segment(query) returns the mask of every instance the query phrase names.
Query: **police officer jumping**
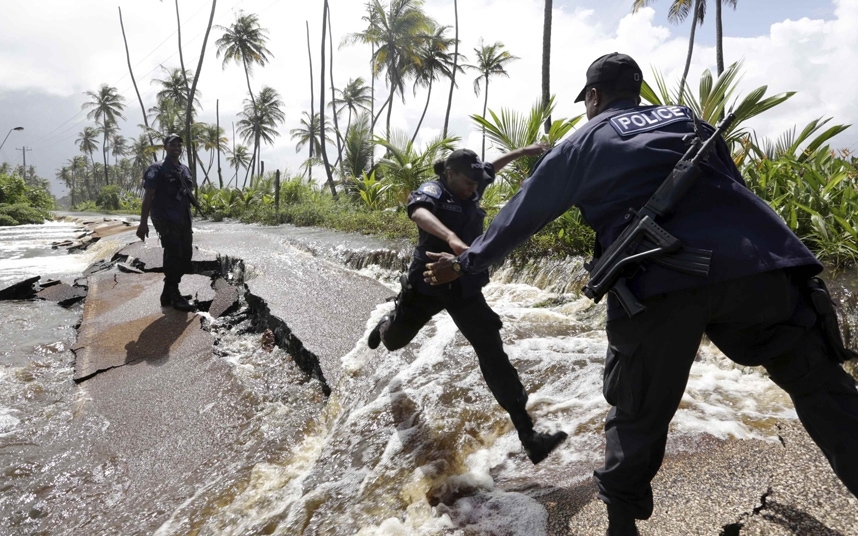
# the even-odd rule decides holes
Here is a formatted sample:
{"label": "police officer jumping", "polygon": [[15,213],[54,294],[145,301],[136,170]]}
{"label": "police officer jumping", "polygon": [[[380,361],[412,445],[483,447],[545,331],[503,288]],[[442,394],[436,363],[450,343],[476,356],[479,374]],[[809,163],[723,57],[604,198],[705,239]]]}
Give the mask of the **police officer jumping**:
{"label": "police officer jumping", "polygon": [[144,174],[144,194],[141,211],[141,221],[135,233],[141,240],[145,240],[149,232],[148,221],[150,214],[163,248],[164,287],[160,297],[160,306],[170,306],[181,311],[192,311],[196,308],[179,292],[179,284],[183,275],[191,272],[191,260],[193,251],[190,202],[192,178],[189,168],[179,161],[183,148],[183,140],[179,135],[171,134],[164,138],[165,160],[151,165]]}
{"label": "police officer jumping", "polygon": [[541,145],[533,145],[505,154],[491,163],[482,163],[476,153],[467,149],[454,150],[444,161],[435,162],[434,170],[438,178],[423,184],[408,197],[408,213],[420,231],[409,272],[401,277],[402,290],[397,297],[394,311],[383,318],[369,335],[368,346],[374,350],[382,341],[388,350],[397,350],[407,345],[433,316],[442,310],[446,310],[475,351],[485,381],[501,407],[508,412],[528,457],[536,465],[568,436],[563,432],[537,433],[525,408],[528,397],[515,368],[504,351],[500,335],[501,319],[487,304],[481,290],[490,281],[487,269],[472,272],[446,285],[431,285],[423,280],[428,251],[446,251],[452,256],[466,251],[469,243],[483,232],[485,213],[479,204],[483,191],[495,180],[495,172],[520,156],[541,154],[546,149]]}
{"label": "police officer jumping", "polygon": [[[614,292],[608,295],[607,352],[602,393],[612,406],[605,421],[606,445],[605,465],[594,472],[600,498],[608,505],[608,536],[638,535],[635,519],[648,519],[654,510],[651,482],[662,464],[669,425],[681,400],[698,347],[704,334],[733,361],[746,366],[764,366],[770,378],[790,395],[800,421],[850,492],[858,497],[858,393],[853,379],[840,365],[851,353],[844,349],[832,317],[830,298],[816,276],[823,266],[773,211],[747,188],[724,140],[717,137],[714,149],[700,167],[700,176],[658,224],[688,252],[704,252],[706,270],[685,270],[678,264],[645,261],[623,278],[624,286],[642,305],[632,313],[625,311]],[[683,106],[640,106],[642,74],[636,62],[627,55],[613,53],[598,58],[587,70],[586,83],[575,101],[584,101],[589,122],[547,154],[529,179],[469,249],[457,255],[430,252],[424,279],[439,286],[486,269],[552,220],[576,205],[597,235],[597,250],[607,251],[628,225],[630,213],[639,215],[688,149],[688,140],[712,137],[713,127],[695,119],[691,110]]]}

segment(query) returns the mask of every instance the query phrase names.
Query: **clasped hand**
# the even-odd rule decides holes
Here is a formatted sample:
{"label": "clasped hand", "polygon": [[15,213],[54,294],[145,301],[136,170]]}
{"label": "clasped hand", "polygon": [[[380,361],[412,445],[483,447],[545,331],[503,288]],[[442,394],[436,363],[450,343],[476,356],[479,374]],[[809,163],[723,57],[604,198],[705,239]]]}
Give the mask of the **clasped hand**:
{"label": "clasped hand", "polygon": [[423,271],[424,281],[432,285],[438,285],[450,283],[458,278],[461,275],[452,268],[452,263],[457,257],[449,253],[439,253],[427,252],[426,255],[434,262],[426,264],[426,271]]}

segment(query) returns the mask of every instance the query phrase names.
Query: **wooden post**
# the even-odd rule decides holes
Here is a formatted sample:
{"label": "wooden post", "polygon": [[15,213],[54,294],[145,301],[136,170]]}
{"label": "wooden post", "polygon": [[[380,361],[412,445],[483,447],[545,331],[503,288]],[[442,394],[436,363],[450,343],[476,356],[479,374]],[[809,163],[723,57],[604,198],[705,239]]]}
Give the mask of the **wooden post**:
{"label": "wooden post", "polygon": [[278,169],[275,173],[275,210],[277,215],[279,216],[280,194],[280,170]]}

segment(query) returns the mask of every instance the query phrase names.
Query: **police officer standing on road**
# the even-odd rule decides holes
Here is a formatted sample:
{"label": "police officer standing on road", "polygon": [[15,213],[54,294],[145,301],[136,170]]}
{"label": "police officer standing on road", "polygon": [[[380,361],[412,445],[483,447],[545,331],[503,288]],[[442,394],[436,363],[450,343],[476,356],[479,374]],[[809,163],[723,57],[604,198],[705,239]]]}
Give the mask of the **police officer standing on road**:
{"label": "police officer standing on road", "polygon": [[194,311],[194,306],[179,292],[179,284],[183,275],[191,271],[192,245],[192,235],[190,201],[190,187],[192,180],[190,169],[179,161],[183,147],[183,140],[179,135],[171,134],[164,139],[164,146],[167,157],[163,162],[152,164],[144,174],[144,194],[141,211],[141,221],[135,233],[141,240],[145,240],[149,233],[148,220],[151,212],[152,221],[159,235],[163,251],[164,286],[160,299],[161,306],[169,306],[182,311]]}
{"label": "police officer standing on road", "polygon": [[[858,396],[853,378],[839,365],[848,355],[831,324],[830,296],[809,290],[810,277],[822,271],[821,264],[775,213],[746,187],[724,140],[719,138],[699,177],[678,203],[676,209],[658,222],[686,248],[712,252],[707,276],[688,273],[647,261],[628,280],[628,287],[646,309],[637,315],[627,315],[614,295],[609,294],[607,332],[609,344],[605,366],[603,394],[612,407],[606,417],[606,464],[595,472],[600,498],[607,504],[610,536],[637,535],[635,519],[649,519],[653,510],[652,481],[663,460],[669,425],[682,397],[703,333],[737,364],[764,366],[772,380],[790,395],[800,420],[838,476],[854,495],[858,494]],[[588,69],[586,84],[575,102],[584,100],[589,122],[544,157],[530,178],[469,249],[457,255],[427,253],[436,262],[427,264],[426,280],[443,286],[463,274],[479,273],[574,205],[597,234],[598,246],[606,251],[629,222],[629,209],[641,209],[689,148],[684,138],[699,131],[704,139],[712,134],[712,127],[702,122],[696,130],[691,110],[683,106],[640,106],[641,70],[631,57],[613,52],[596,60]]]}
{"label": "police officer standing on road", "polygon": [[513,365],[504,351],[500,333],[502,323],[499,317],[487,304],[481,290],[490,281],[487,269],[472,272],[444,286],[433,286],[423,280],[428,251],[444,251],[459,254],[467,250],[469,243],[483,232],[485,212],[479,205],[483,192],[495,179],[495,172],[518,157],[541,154],[546,149],[541,145],[533,145],[506,154],[491,163],[482,163],[475,152],[465,149],[454,150],[445,161],[436,161],[434,169],[439,178],[423,184],[408,197],[408,213],[419,229],[419,236],[408,273],[401,277],[402,290],[397,297],[395,311],[383,317],[369,335],[368,346],[375,350],[381,341],[389,351],[400,349],[409,343],[434,315],[445,309],[475,350],[484,379],[499,404],[509,413],[527,455],[534,464],[543,460],[567,435],[561,431],[553,434],[534,432],[532,421],[525,408],[528,396]]}

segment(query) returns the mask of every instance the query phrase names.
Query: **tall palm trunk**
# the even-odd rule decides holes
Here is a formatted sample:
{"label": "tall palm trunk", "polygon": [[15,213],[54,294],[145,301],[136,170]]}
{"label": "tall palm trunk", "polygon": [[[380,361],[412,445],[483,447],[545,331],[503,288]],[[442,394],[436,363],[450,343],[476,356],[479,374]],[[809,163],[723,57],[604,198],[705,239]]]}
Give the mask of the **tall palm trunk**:
{"label": "tall palm trunk", "polygon": [[[310,72],[310,112],[310,127],[312,137],[312,125],[315,119],[314,104],[313,70],[309,28],[308,21],[305,21],[306,27],[308,56]],[[312,184],[312,160],[314,156],[314,144],[311,138],[309,145],[308,178],[308,179]]]}
{"label": "tall palm trunk", "polygon": [[[543,45],[542,56],[542,103],[543,111],[547,109],[550,98],[550,56],[553,0],[544,0],[544,7]],[[547,115],[544,125],[545,134],[549,133],[551,125],[551,118]]]}
{"label": "tall palm trunk", "polygon": [[[130,60],[130,54],[125,33],[121,10],[118,6],[120,22],[126,53],[126,57],[130,75],[141,109],[143,117],[143,121],[146,128],[146,133],[149,140],[150,144],[154,146],[154,142],[152,138],[145,108],[137,86]],[[153,153],[153,161],[157,160]]]}
{"label": "tall palm trunk", "polygon": [[[217,0],[212,0],[212,7],[206,31],[204,36],[197,68],[194,74],[194,79],[188,95],[188,99],[186,113],[186,133],[190,141],[190,131],[192,116],[192,110],[195,92],[199,78],[205,54],[207,41],[213,21],[216,8],[216,4]],[[196,187],[196,163],[191,168],[192,178]],[[193,143],[189,141],[188,144],[189,147],[193,146]]]}
{"label": "tall palm trunk", "polygon": [[330,7],[329,6],[327,19],[329,36],[330,60],[329,68],[331,91],[332,115],[336,136],[338,155],[334,167],[338,166],[342,159],[343,149],[342,138],[339,127],[335,99],[335,87],[333,75],[333,33],[331,23]]}
{"label": "tall palm trunk", "polygon": [[331,167],[328,157],[324,133],[325,133],[325,72],[326,50],[326,38],[328,5],[328,1],[325,0],[323,4],[322,31],[322,42],[320,80],[320,118],[319,122],[320,134],[320,147],[327,177],[327,181],[332,193],[333,198],[336,199],[337,195],[333,179]]}
{"label": "tall palm trunk", "polygon": [[[252,104],[254,111],[256,111],[256,105],[255,98],[252,92],[249,79],[249,74],[248,65],[243,54],[242,56],[242,60],[246,76],[246,81],[249,94]],[[253,151],[254,155],[256,151],[256,145],[254,145]],[[247,180],[247,176],[245,179],[245,187]],[[251,164],[251,169],[255,165]]]}
{"label": "tall palm trunk", "polygon": [[411,144],[413,145],[416,139],[418,133],[421,127],[423,121],[427,112],[431,96],[433,84],[433,80],[431,77],[429,80],[428,93],[425,106],[423,112],[419,121],[416,129],[411,139]]}
{"label": "tall palm trunk", "polygon": [[[486,72],[485,81],[485,91],[484,106],[482,116],[484,119],[486,116],[487,108],[487,104],[489,89],[489,76]],[[485,142],[486,138],[485,131],[485,125],[482,128],[482,141],[481,160],[485,160]]]}
{"label": "tall palm trunk", "polygon": [[454,93],[456,72],[458,67],[457,62],[458,62],[459,30],[458,19],[457,0],[454,0],[455,32],[454,56],[450,88],[444,124],[442,137],[446,139],[448,130],[450,111],[451,113],[452,98]]}
{"label": "tall palm trunk", "polygon": [[105,185],[109,185],[108,167],[107,152],[108,144],[107,146],[108,138],[108,134],[107,119],[105,118],[102,123],[102,127],[104,132],[104,141],[102,147],[103,158],[104,164],[104,175]]}
{"label": "tall palm trunk", "polygon": [[719,76],[724,72],[723,43],[722,11],[722,0],[715,0],[716,14],[716,60],[717,72]]}
{"label": "tall palm trunk", "polygon": [[695,0],[694,6],[694,10],[691,17],[692,22],[687,56],[683,74],[681,79],[679,101],[680,105],[684,103],[684,96],[687,77],[690,67],[693,51],[696,29],[698,20],[697,15],[699,13],[700,3],[701,0]]}
{"label": "tall palm trunk", "polygon": [[217,161],[217,168],[219,183],[219,188],[223,190],[223,181],[221,165],[220,137],[219,118],[219,98],[216,101],[216,139]]}
{"label": "tall palm trunk", "polygon": [[387,107],[386,126],[386,137],[389,141],[390,137],[390,127],[392,108],[392,103],[395,93],[395,85],[392,84],[391,91],[388,100],[387,104],[388,108]]}
{"label": "tall palm trunk", "polygon": [[181,21],[179,13],[178,0],[175,0],[175,4],[177,20],[177,29],[178,47],[180,59],[180,65],[185,88],[185,93],[188,100],[188,105],[185,120],[185,128],[184,133],[188,166],[191,172],[193,181],[196,182],[196,172],[195,151],[191,150],[192,144],[190,126],[192,122],[191,112],[193,99],[190,94],[190,88],[188,82],[183,56],[183,51],[181,33]]}

